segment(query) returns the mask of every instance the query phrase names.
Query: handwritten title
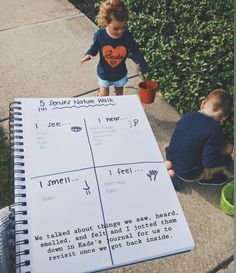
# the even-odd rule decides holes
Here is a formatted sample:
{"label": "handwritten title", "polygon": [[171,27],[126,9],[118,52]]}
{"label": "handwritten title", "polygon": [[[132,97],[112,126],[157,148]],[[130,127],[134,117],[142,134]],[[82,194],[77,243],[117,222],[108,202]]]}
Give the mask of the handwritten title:
{"label": "handwritten title", "polygon": [[84,98],[80,99],[76,98],[72,98],[74,99],[62,99],[40,100],[40,104],[38,110],[39,112],[43,111],[52,110],[62,109],[69,108],[78,108],[85,107],[108,106],[112,106],[116,105],[116,104],[113,98]]}

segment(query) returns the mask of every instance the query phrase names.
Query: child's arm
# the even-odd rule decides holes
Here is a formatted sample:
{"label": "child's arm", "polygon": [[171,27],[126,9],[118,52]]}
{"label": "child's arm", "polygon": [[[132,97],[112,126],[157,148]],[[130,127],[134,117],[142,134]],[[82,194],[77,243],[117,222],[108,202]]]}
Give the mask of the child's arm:
{"label": "child's arm", "polygon": [[221,153],[222,155],[227,154],[232,154],[233,152],[233,144],[229,143],[225,143],[227,144],[224,144],[221,150]]}
{"label": "child's arm", "polygon": [[87,61],[91,60],[93,57],[94,56],[89,55],[85,55],[83,59],[80,60],[80,64],[82,64]]}
{"label": "child's arm", "polygon": [[129,37],[130,47],[129,47],[133,56],[135,61],[139,64],[141,71],[141,72],[144,76],[146,79],[148,76],[148,66],[145,60],[143,55],[134,39],[132,34],[129,31]]}
{"label": "child's arm", "polygon": [[80,60],[80,64],[82,64],[87,61],[91,60],[94,56],[96,56],[99,50],[98,34],[98,33],[97,31],[94,35],[93,39],[93,43],[90,48],[85,54],[85,55],[81,61]]}
{"label": "child's arm", "polygon": [[223,135],[221,131],[219,129],[219,131],[215,133],[210,137],[203,150],[202,158],[202,162],[205,168],[213,168],[222,166],[226,166],[230,164],[232,160],[232,158],[230,154],[222,154],[221,149],[223,141]]}

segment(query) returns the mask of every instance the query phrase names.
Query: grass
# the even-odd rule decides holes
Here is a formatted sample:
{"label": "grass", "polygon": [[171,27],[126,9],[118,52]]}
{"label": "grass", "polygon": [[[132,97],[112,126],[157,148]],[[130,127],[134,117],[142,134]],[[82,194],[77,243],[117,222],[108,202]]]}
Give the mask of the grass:
{"label": "grass", "polygon": [[11,201],[10,195],[11,196],[10,176],[10,154],[9,149],[8,140],[4,131],[2,127],[0,127],[0,208],[10,205]]}

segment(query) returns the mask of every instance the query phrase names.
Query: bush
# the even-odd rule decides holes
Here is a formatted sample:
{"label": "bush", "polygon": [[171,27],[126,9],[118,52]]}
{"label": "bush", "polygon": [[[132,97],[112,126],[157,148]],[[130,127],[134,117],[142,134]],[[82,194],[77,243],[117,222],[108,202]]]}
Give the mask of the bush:
{"label": "bush", "polygon": [[2,127],[0,127],[0,172],[1,176],[0,185],[0,208],[4,207],[11,204],[11,189],[9,172],[10,172],[9,168],[10,164],[10,155],[9,151],[8,140]]}
{"label": "bush", "polygon": [[[163,92],[168,101],[182,114],[192,111],[198,110],[200,103],[210,91],[216,88],[222,88],[228,90],[233,96],[233,1],[225,0],[201,0],[195,1],[161,0],[155,1],[144,0],[140,1],[134,0],[125,0],[126,3],[129,8],[131,15],[131,19],[129,23],[129,28],[133,33],[136,40],[140,45],[150,68],[152,78],[158,81],[160,91]],[[233,121],[231,120],[224,125],[223,127],[227,140],[232,142],[233,138]]]}

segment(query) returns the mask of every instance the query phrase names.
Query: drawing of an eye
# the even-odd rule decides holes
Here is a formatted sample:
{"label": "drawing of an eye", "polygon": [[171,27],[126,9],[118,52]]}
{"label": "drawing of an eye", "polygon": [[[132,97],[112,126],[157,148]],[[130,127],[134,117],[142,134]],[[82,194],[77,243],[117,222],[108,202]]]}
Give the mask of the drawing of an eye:
{"label": "drawing of an eye", "polygon": [[71,130],[74,132],[80,132],[82,129],[83,128],[78,126],[75,126],[71,127]]}

